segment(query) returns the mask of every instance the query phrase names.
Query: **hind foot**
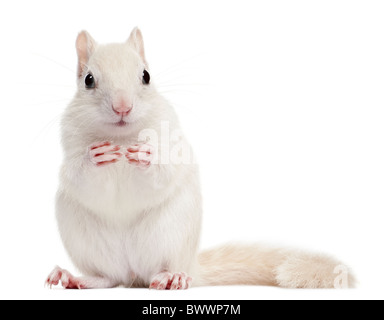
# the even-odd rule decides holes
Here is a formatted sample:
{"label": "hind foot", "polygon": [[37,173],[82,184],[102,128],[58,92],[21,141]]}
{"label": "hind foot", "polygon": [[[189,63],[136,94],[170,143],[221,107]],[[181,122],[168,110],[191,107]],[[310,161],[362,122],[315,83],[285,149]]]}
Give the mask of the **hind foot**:
{"label": "hind foot", "polygon": [[57,266],[50,274],[46,280],[44,284],[50,288],[52,288],[53,285],[56,286],[61,282],[62,287],[66,289],[86,289],[107,288],[111,288],[116,286],[117,284],[110,280],[106,278],[96,277],[75,277],[70,273],[66,270],[62,269]]}
{"label": "hind foot", "polygon": [[151,289],[162,290],[185,290],[191,287],[192,282],[192,278],[190,277],[185,273],[184,272],[178,273],[173,274],[168,272],[162,272],[158,274],[157,274],[152,281],[149,288]]}

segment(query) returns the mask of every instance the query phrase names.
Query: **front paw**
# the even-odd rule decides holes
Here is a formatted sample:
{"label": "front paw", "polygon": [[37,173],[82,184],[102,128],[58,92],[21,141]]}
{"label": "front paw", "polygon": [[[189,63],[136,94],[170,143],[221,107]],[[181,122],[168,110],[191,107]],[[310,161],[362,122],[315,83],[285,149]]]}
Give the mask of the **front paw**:
{"label": "front paw", "polygon": [[98,167],[103,166],[114,163],[118,161],[122,155],[122,154],[118,152],[116,152],[120,150],[120,146],[114,145],[110,142],[105,142],[95,143],[88,148],[88,154],[91,162]]}
{"label": "front paw", "polygon": [[137,144],[130,147],[128,147],[125,156],[130,164],[134,165],[139,168],[144,169],[148,169],[152,164],[154,152],[154,148],[151,145],[147,144]]}

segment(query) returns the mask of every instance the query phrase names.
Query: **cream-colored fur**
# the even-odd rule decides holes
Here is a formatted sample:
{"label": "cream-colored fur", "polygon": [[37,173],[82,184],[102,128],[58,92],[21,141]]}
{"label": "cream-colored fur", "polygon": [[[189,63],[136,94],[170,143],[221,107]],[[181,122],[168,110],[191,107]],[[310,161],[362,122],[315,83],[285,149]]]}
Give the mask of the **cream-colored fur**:
{"label": "cream-colored fur", "polygon": [[[206,251],[199,255],[199,277],[196,281],[196,285],[207,285],[211,286],[226,285],[248,285],[277,286],[287,288],[350,288],[355,286],[355,280],[353,276],[343,264],[332,258],[324,255],[302,252],[298,250],[280,249],[271,247],[264,245],[229,245]],[[339,274],[342,270],[345,274]]]}
{"label": "cream-colored fur", "polygon": [[[198,168],[194,162],[190,146],[183,135],[176,115],[172,107],[143,76],[148,69],[141,32],[135,28],[127,42],[120,44],[98,45],[86,31],[79,34],[76,44],[79,61],[78,68],[78,91],[65,112],[62,122],[62,140],[64,155],[56,204],[56,214],[60,232],[65,248],[74,263],[85,277],[78,278],[57,266],[47,279],[47,284],[51,286],[61,283],[65,288],[90,288],[123,286],[132,287],[150,287],[156,289],[186,289],[191,286],[224,285],[270,285],[294,288],[331,288],[335,286],[347,286],[347,282],[352,283],[347,271],[340,275],[334,272],[339,263],[328,257],[260,246],[228,246],[205,252],[198,256],[202,211],[202,204]],[[89,88],[86,81],[90,73],[96,81],[94,87]],[[139,157],[153,152],[156,156],[150,160]]]}

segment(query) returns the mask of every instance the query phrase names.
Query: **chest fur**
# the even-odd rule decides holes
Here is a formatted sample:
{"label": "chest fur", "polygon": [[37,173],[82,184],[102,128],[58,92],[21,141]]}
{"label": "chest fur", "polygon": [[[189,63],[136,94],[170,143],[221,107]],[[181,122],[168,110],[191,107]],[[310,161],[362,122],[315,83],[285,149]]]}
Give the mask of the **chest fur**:
{"label": "chest fur", "polygon": [[62,185],[75,199],[92,212],[103,218],[127,222],[135,217],[147,209],[157,197],[155,190],[150,180],[150,176],[139,176],[133,167],[126,163],[121,162],[111,166],[101,168],[87,167],[82,170],[75,176],[69,176],[66,164],[62,168]]}

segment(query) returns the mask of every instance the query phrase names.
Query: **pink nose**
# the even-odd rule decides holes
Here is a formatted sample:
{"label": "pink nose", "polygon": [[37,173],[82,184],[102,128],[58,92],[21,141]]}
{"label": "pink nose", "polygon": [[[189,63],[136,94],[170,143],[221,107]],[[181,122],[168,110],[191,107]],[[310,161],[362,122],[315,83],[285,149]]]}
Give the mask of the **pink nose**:
{"label": "pink nose", "polygon": [[129,105],[125,103],[120,103],[116,105],[117,106],[112,105],[112,108],[115,113],[120,116],[124,116],[123,117],[128,115],[132,109],[132,106]]}

